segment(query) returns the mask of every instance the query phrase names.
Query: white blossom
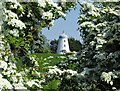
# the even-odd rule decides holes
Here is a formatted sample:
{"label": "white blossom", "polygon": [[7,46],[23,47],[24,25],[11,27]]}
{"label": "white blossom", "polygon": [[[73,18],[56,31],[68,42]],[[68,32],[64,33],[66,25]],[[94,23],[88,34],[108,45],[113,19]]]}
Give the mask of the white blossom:
{"label": "white blossom", "polygon": [[101,12],[105,14],[107,12],[105,10],[101,10]]}
{"label": "white blossom", "polygon": [[113,85],[113,81],[110,81],[110,85]]}
{"label": "white blossom", "polygon": [[53,0],[44,0],[49,3],[47,4],[53,4],[54,3]]}
{"label": "white blossom", "polygon": [[67,57],[63,56],[58,56],[58,58],[59,58],[63,59]]}
{"label": "white blossom", "polygon": [[28,17],[32,16],[32,12],[31,9],[28,13],[27,17]]}
{"label": "white blossom", "polygon": [[26,28],[25,24],[20,20],[16,19],[10,19],[12,20],[8,22],[8,25],[11,25],[17,28],[24,29],[22,28]]}
{"label": "white blossom", "polygon": [[18,9],[16,8],[20,7],[18,8],[22,10],[23,9],[21,5],[20,6],[19,2],[15,2],[14,4],[10,5],[10,8],[13,9]]}
{"label": "white blossom", "polygon": [[112,87],[113,91],[114,90],[118,89],[116,87]]}
{"label": "white blossom", "polygon": [[58,75],[56,74],[62,75],[63,71],[59,69],[55,66],[52,67],[54,68],[49,69],[48,73],[51,74],[55,74]]}
{"label": "white blossom", "polygon": [[42,64],[45,65],[50,64],[45,62]]}
{"label": "white blossom", "polygon": [[62,6],[65,6],[67,1],[68,0],[59,0],[57,1],[61,2]]}
{"label": "white blossom", "polygon": [[91,41],[90,44],[92,47],[95,43],[95,41]]}
{"label": "white blossom", "polygon": [[53,26],[54,24],[54,20],[52,20],[49,24],[49,26]]}
{"label": "white blossom", "polygon": [[53,14],[49,11],[47,12],[43,12],[42,18],[45,19],[51,20],[53,18]]}
{"label": "white blossom", "polygon": [[17,3],[17,0],[5,0],[5,2],[8,2]]}
{"label": "white blossom", "polygon": [[93,11],[90,11],[87,13],[93,16],[97,16],[96,17],[101,15],[97,12]]}
{"label": "white blossom", "polygon": [[17,9],[18,6],[16,4],[12,5],[14,4],[10,5],[10,8],[13,9]]}
{"label": "white blossom", "polygon": [[95,27],[95,25],[91,22],[87,21],[80,24],[81,27],[87,27],[85,26],[91,27]]}
{"label": "white blossom", "polygon": [[76,75],[77,75],[77,71],[74,71],[70,69],[65,70],[63,71],[66,72],[69,74],[70,72],[71,76]]}
{"label": "white blossom", "polygon": [[35,80],[31,80],[26,83],[29,87],[32,87],[34,85],[38,87],[40,87],[40,86]]}
{"label": "white blossom", "polygon": [[17,89],[27,89],[24,85],[24,84],[20,82],[18,83],[13,83],[14,88]]}
{"label": "white blossom", "polygon": [[16,70],[10,69],[8,67],[7,71],[5,71],[1,72],[8,77],[12,76],[11,75],[16,73]]}
{"label": "white blossom", "polygon": [[115,11],[114,9],[109,9],[109,13],[119,16],[120,15],[119,11]]}
{"label": "white blossom", "polygon": [[106,21],[102,23],[99,23],[95,26],[100,27],[108,25],[107,24],[107,22]]}
{"label": "white blossom", "polygon": [[40,7],[45,7],[46,5],[46,4],[45,0],[39,0],[37,1]]}
{"label": "white blossom", "polygon": [[61,75],[65,73],[67,73],[67,75],[74,76],[72,75],[77,75],[77,71],[74,71],[70,69],[64,70],[59,69],[57,66],[52,66],[54,67],[48,67],[52,69],[49,69],[48,74],[52,74]]}
{"label": "white blossom", "polygon": [[53,57],[53,56],[49,56],[48,59],[54,58]]}
{"label": "white blossom", "polygon": [[19,19],[18,18],[17,14],[11,11],[12,10],[6,10],[5,8],[5,14],[9,15],[8,16],[8,17],[13,18]]}
{"label": "white blossom", "polygon": [[19,31],[16,29],[12,29],[14,30],[11,30],[8,32],[14,36],[19,37]]}
{"label": "white blossom", "polygon": [[[103,44],[107,42],[106,40],[100,37],[96,37],[98,45],[99,44]],[[100,36],[99,34],[98,36]]]}
{"label": "white blossom", "polygon": [[99,50],[97,49],[102,48],[102,45],[101,44],[97,44],[96,46],[96,50]]}
{"label": "white blossom", "polygon": [[31,56],[30,57],[30,61],[31,59],[34,63],[36,61],[35,57]]}
{"label": "white blossom", "polygon": [[112,79],[111,76],[112,75],[105,72],[103,72],[101,76],[102,79],[109,84],[109,83]]}
{"label": "white blossom", "polygon": [[0,88],[1,90],[6,89],[12,89],[13,88],[9,81],[6,79],[5,80],[1,74],[0,75]]}
{"label": "white blossom", "polygon": [[0,39],[0,50],[5,50],[4,41],[1,41]]}
{"label": "white blossom", "polygon": [[16,73],[17,78],[18,77],[21,77],[22,76],[21,73]]}
{"label": "white blossom", "polygon": [[113,85],[114,84],[113,81],[114,77],[116,77],[115,73],[114,75],[113,72],[110,72],[106,73],[108,72],[103,72],[101,76],[101,79],[106,82],[107,82],[107,84]]}
{"label": "white blossom", "polygon": [[7,56],[5,56],[4,59],[4,61],[8,61],[9,57]]}
{"label": "white blossom", "polygon": [[13,83],[17,83],[18,81],[17,77],[14,75],[13,76],[12,74],[11,79],[13,82]]}
{"label": "white blossom", "polygon": [[10,69],[15,69],[16,68],[16,64],[15,63],[9,62],[8,64]]}
{"label": "white blossom", "polygon": [[0,61],[0,68],[4,69],[5,70],[6,70],[8,65],[7,64],[5,61]]}
{"label": "white blossom", "polygon": [[63,16],[64,17],[67,15],[61,11],[58,11],[59,15]]}
{"label": "white blossom", "polygon": [[3,74],[9,77],[14,74],[16,73],[16,69],[15,71],[16,65],[10,62],[9,64],[8,62],[8,66],[5,72],[4,70],[2,73]]}

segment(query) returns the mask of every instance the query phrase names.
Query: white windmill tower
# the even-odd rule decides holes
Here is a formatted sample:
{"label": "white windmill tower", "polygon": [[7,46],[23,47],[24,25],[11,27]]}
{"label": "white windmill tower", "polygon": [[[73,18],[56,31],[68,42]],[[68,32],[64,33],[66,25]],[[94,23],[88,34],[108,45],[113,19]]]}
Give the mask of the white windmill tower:
{"label": "white windmill tower", "polygon": [[70,52],[69,46],[68,39],[67,35],[64,33],[64,30],[63,32],[59,37],[58,43],[57,52],[59,54],[64,54]]}

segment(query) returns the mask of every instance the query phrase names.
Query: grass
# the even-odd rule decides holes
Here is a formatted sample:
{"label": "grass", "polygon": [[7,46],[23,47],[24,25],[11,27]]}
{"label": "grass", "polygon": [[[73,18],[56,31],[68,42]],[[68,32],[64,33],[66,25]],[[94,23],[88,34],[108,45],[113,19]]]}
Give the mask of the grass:
{"label": "grass", "polygon": [[34,55],[38,56],[37,57],[38,62],[40,66],[39,70],[40,69],[39,71],[41,72],[45,72],[48,66],[54,66],[60,62],[66,60],[66,57],[64,55],[49,53],[35,53]]}

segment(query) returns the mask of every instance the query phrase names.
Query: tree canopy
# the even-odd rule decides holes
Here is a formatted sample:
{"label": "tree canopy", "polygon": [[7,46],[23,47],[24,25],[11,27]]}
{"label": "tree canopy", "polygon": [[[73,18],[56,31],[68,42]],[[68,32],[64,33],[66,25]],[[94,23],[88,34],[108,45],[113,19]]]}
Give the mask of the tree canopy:
{"label": "tree canopy", "polygon": [[[120,27],[119,23],[120,25],[119,19],[120,21],[120,15],[119,10],[120,12],[120,7],[119,2],[95,2],[93,3],[86,3],[80,4],[81,6],[80,15],[78,19],[78,23],[80,27],[80,29],[79,29],[84,40],[84,46],[82,50],[80,56],[79,54],[79,58],[80,66],[79,64],[80,69],[84,69],[85,72],[84,77],[86,77],[82,79],[88,79],[88,80],[84,80],[82,85],[80,86],[85,86],[86,88],[82,88],[80,89],[85,90],[89,91],[90,90],[95,91],[99,90],[101,91],[105,91],[109,90],[110,91],[114,90],[117,91],[120,87],[116,84],[120,84],[117,80],[119,80],[120,79],[119,74],[119,70],[120,50],[119,45],[120,47]],[[83,85],[83,84],[86,84],[87,85]],[[89,77],[90,77],[89,80],[88,78]],[[85,68],[86,66],[86,70]]]}
{"label": "tree canopy", "polygon": [[[35,89],[37,90],[42,88],[41,83],[42,82],[44,82],[41,77],[40,74],[39,69],[38,71],[39,66],[38,62],[35,60],[37,59],[35,55],[31,55],[32,52],[33,54],[34,48],[34,43],[40,41],[39,43],[42,44],[40,39],[42,39],[39,33],[42,29],[42,28],[46,27],[48,28],[53,25],[54,20],[60,18],[60,17],[65,18],[65,13],[69,10],[75,6],[75,3],[67,3],[62,0],[57,1],[59,2],[54,3],[53,0],[38,0],[35,2],[18,2],[18,0],[2,0],[0,3],[0,21],[1,19],[0,26],[0,69],[2,69],[0,73],[0,89],[4,90],[5,89],[31,89],[29,90]],[[41,82],[39,81],[41,78]]]}

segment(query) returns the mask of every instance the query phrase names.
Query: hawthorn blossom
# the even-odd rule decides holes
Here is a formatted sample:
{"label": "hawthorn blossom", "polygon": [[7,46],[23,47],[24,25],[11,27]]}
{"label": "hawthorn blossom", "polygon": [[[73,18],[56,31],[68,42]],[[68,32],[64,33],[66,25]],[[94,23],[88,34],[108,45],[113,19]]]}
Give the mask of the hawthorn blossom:
{"label": "hawthorn blossom", "polygon": [[45,12],[43,12],[42,18],[44,19],[51,20],[53,18],[53,14],[49,11]]}
{"label": "hawthorn blossom", "polygon": [[13,87],[8,80],[3,78],[2,74],[0,74],[0,90],[7,89],[12,89]]}
{"label": "hawthorn blossom", "polygon": [[15,19],[10,19],[12,20],[8,22],[8,25],[12,25],[14,27],[22,29],[27,27],[25,25],[21,20]]}
{"label": "hawthorn blossom", "polygon": [[49,4],[53,4],[54,3],[53,0],[44,0]]}
{"label": "hawthorn blossom", "polygon": [[17,0],[5,0],[5,2],[8,2],[17,3]]}
{"label": "hawthorn blossom", "polygon": [[95,27],[95,25],[91,22],[87,21],[82,23],[79,25],[82,27],[90,26],[88,27]]}
{"label": "hawthorn blossom", "polygon": [[101,76],[101,79],[106,82],[107,82],[107,84],[113,85],[113,79],[118,77],[112,72],[110,72],[106,73],[108,72],[103,72]]}
{"label": "hawthorn blossom", "polygon": [[39,0],[37,1],[39,5],[39,6],[45,8],[46,4],[45,0]]}
{"label": "hawthorn blossom", "polygon": [[27,89],[24,85],[24,84],[20,82],[18,83],[13,83],[14,88],[17,89]]}
{"label": "hawthorn blossom", "polygon": [[64,17],[67,15],[61,11],[58,11],[59,15],[63,16]]}
{"label": "hawthorn blossom", "polygon": [[34,81],[35,80],[31,80],[26,83],[29,87],[32,87],[34,85],[38,87],[39,87],[39,84]]}
{"label": "hawthorn blossom", "polygon": [[14,30],[11,30],[8,32],[14,36],[19,37],[19,31],[16,29],[12,29]]}
{"label": "hawthorn blossom", "polygon": [[5,61],[0,61],[0,68],[4,69],[5,70],[6,70],[8,65],[7,64]]}
{"label": "hawthorn blossom", "polygon": [[78,71],[74,71],[70,69],[65,70],[63,71],[66,72],[72,76],[79,74],[76,72]]}
{"label": "hawthorn blossom", "polygon": [[11,11],[12,10],[6,10],[5,8],[5,14],[8,15],[9,18],[13,18],[18,19],[18,18],[17,14]]}

